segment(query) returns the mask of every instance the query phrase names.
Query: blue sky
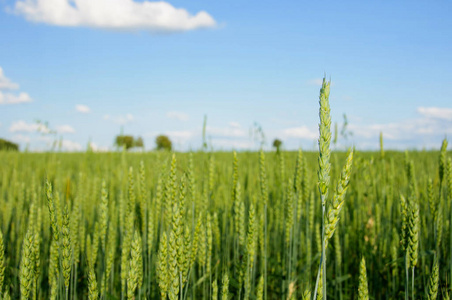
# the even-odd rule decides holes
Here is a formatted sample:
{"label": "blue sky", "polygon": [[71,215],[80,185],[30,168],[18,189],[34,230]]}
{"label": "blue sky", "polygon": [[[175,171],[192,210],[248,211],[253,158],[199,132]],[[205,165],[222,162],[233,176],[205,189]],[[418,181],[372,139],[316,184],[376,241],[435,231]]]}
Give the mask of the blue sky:
{"label": "blue sky", "polygon": [[318,104],[319,82],[325,73],[332,81],[330,100],[333,120],[341,126],[346,113],[353,136],[338,141],[341,148],[354,144],[360,149],[377,149],[380,130],[384,133],[386,147],[395,149],[416,148],[439,148],[445,135],[452,136],[452,58],[452,19],[448,13],[452,10],[452,3],[444,1],[378,1],[188,1],[155,2],[126,0],[0,0],[0,136],[17,142],[34,150],[50,149],[52,134],[42,134],[36,120],[45,120],[63,141],[63,148],[67,150],[84,150],[90,140],[97,149],[109,149],[122,126],[125,133],[143,137],[147,149],[153,148],[155,135],[168,134],[179,151],[200,147],[203,116],[208,115],[207,135],[215,149],[255,149],[259,146],[249,134],[256,121],[264,130],[268,148],[275,137],[280,137],[287,149],[314,149],[318,132]]}

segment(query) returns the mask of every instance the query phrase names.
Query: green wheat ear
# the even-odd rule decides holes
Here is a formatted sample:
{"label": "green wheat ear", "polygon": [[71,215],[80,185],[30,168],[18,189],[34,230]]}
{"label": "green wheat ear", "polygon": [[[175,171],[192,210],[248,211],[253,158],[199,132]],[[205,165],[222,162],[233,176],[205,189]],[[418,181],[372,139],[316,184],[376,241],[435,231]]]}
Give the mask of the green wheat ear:
{"label": "green wheat ear", "polygon": [[9,294],[9,290],[7,289],[6,289],[3,295],[3,300],[11,300],[11,298]]}
{"label": "green wheat ear", "polygon": [[359,272],[360,272],[359,278],[358,297],[359,300],[367,300],[369,299],[368,290],[368,284],[367,280],[366,267],[365,258],[363,257],[360,264],[360,268]]}
{"label": "green wheat ear", "polygon": [[218,300],[218,288],[217,281],[215,278],[212,284],[212,294],[211,299],[214,300]]}
{"label": "green wheat ear", "polygon": [[401,214],[402,218],[401,229],[401,238],[400,243],[402,247],[402,250],[405,251],[407,250],[408,242],[407,231],[408,225],[409,211],[407,202],[404,196],[400,194]]}
{"label": "green wheat ear", "polygon": [[437,298],[438,289],[439,277],[439,269],[437,261],[435,260],[433,267],[432,272],[429,279],[428,288],[428,292],[427,296],[428,300],[436,300]]}
{"label": "green wheat ear", "polygon": [[229,292],[229,278],[227,273],[225,273],[223,277],[222,284],[222,295],[221,300],[228,300]]}
{"label": "green wheat ear", "polygon": [[34,237],[32,234],[31,230],[28,230],[23,242],[22,255],[20,266],[20,290],[21,298],[25,299],[29,299],[32,286],[33,271],[35,263],[34,260],[35,257],[33,249]]}
{"label": "green wheat ear", "polygon": [[409,219],[408,234],[409,232],[408,240],[408,244],[409,262],[413,268],[417,265],[418,257],[419,231],[419,208],[417,203],[413,202],[411,209],[411,214]]}
{"label": "green wheat ear", "polygon": [[69,283],[70,279],[72,262],[71,259],[71,252],[72,248],[71,243],[69,227],[69,217],[68,208],[66,207],[63,214],[62,235],[62,250],[61,254],[62,259],[61,261],[64,280],[64,284],[67,291],[69,288]]}
{"label": "green wheat ear", "polygon": [[446,169],[447,151],[448,142],[446,138],[445,138],[442,143],[439,160],[439,170],[440,186],[441,186],[443,182]]}
{"label": "green wheat ear", "polygon": [[93,268],[92,264],[89,268],[88,281],[88,292],[89,290],[88,299],[91,300],[97,300],[98,298],[98,290],[96,278]]}
{"label": "green wheat ear", "polygon": [[[262,300],[263,298],[264,279],[264,277],[262,276],[260,276],[259,281],[257,286],[256,295],[256,299],[258,300]],[[223,298],[222,300],[224,300]]]}
{"label": "green wheat ear", "polygon": [[53,230],[53,234],[54,238],[57,243],[59,242],[59,234],[57,218],[55,207],[54,198],[53,200],[52,186],[51,184],[47,179],[46,184],[46,190],[47,202],[48,206],[51,225],[51,226]]}
{"label": "green wheat ear", "polygon": [[158,283],[160,290],[161,298],[165,300],[168,293],[169,285],[168,262],[167,257],[168,259],[168,245],[167,236],[166,232],[163,232],[162,237],[160,241],[158,256],[157,267],[157,271]]}
{"label": "green wheat ear", "polygon": [[310,300],[311,298],[311,292],[309,288],[308,288],[303,292],[302,299],[303,300]]}
{"label": "green wheat ear", "polygon": [[324,77],[320,93],[319,100],[320,106],[319,115],[320,119],[319,130],[319,157],[318,161],[319,165],[318,177],[319,181],[319,188],[322,200],[322,205],[325,205],[325,202],[328,195],[328,189],[330,181],[330,173],[331,165],[330,161],[331,151],[330,147],[331,139],[331,120],[329,100],[330,88],[330,81],[327,82]]}
{"label": "green wheat ear", "polygon": [[108,225],[108,194],[105,181],[102,181],[101,199],[100,210],[100,231],[99,235],[101,239],[102,250],[105,252],[107,227]]}
{"label": "green wheat ear", "polygon": [[140,235],[135,231],[134,237],[131,248],[131,252],[130,256],[128,273],[127,284],[127,295],[128,299],[135,299],[135,290],[136,290],[140,280],[140,273],[142,269],[140,265],[140,260],[142,253],[142,243]]}
{"label": "green wheat ear", "polygon": [[325,222],[325,243],[327,248],[328,241],[333,235],[337,227],[337,224],[339,220],[339,215],[344,203],[344,198],[348,187],[351,174],[351,170],[353,159],[353,151],[351,151],[348,156],[340,177],[333,200],[328,210]]}
{"label": "green wheat ear", "polygon": [[[330,160],[331,152],[330,146],[331,140],[331,120],[329,100],[330,88],[330,81],[327,82],[324,77],[320,91],[319,102],[320,106],[319,113],[320,120],[319,127],[319,154],[318,163],[319,167],[318,172],[318,182],[322,208],[322,222],[321,249],[322,253],[314,291],[314,298],[320,299],[327,298],[326,285],[326,274],[326,265],[324,262],[326,261],[325,230],[325,216],[326,202],[328,195],[328,190],[330,183],[330,176],[331,164]],[[323,289],[323,291],[317,290],[319,289]]]}

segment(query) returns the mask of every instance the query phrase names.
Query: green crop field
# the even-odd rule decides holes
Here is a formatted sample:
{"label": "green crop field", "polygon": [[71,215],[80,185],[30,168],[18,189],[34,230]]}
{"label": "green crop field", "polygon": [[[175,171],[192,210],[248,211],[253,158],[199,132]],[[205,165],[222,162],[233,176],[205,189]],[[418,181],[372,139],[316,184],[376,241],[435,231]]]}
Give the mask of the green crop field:
{"label": "green crop field", "polygon": [[329,84],[324,81],[320,96],[320,127],[319,152],[211,152],[175,153],[165,152],[135,153],[121,152],[99,153],[0,153],[0,299],[324,299],[449,299],[452,274],[452,164],[445,139],[441,151],[394,152],[381,150],[377,152],[331,151],[331,120],[328,100]]}

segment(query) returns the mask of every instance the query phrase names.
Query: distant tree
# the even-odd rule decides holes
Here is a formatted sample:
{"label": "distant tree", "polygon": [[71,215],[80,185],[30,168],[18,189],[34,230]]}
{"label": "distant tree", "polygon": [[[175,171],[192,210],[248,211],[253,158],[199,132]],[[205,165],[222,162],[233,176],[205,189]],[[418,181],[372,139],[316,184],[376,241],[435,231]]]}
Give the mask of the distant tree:
{"label": "distant tree", "polygon": [[142,147],[144,147],[144,143],[142,138],[140,137],[139,137],[135,139],[134,142],[134,147],[144,148]]}
{"label": "distant tree", "polygon": [[133,136],[127,135],[118,135],[115,140],[115,145],[121,148],[123,147],[127,150],[133,147],[134,145],[134,140]]}
{"label": "distant tree", "polygon": [[2,139],[0,139],[0,151],[17,151],[19,150],[19,146],[16,144],[12,142]]}
{"label": "distant tree", "polygon": [[161,135],[157,136],[155,141],[156,143],[157,150],[166,150],[170,151],[172,148],[172,143],[170,139],[166,136],[164,135]]}
{"label": "distant tree", "polygon": [[282,141],[276,138],[273,142],[273,147],[275,147],[278,153],[280,150],[280,148],[282,144]]}
{"label": "distant tree", "polygon": [[121,135],[123,134],[116,136],[115,141],[115,145],[120,148],[124,147],[127,151],[128,150],[132,148],[137,147],[143,148],[144,147],[144,143],[142,138],[140,137],[134,138],[133,136],[129,135]]}

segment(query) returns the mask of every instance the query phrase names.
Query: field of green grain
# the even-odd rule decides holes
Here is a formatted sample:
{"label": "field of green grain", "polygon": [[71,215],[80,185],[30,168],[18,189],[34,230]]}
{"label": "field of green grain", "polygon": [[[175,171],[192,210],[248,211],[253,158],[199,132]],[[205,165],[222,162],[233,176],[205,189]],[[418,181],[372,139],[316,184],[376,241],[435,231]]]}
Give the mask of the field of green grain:
{"label": "field of green grain", "polygon": [[161,152],[139,153],[116,152],[108,153],[0,153],[0,299],[6,299],[344,299],[449,299],[452,274],[452,164],[445,140],[439,152],[390,152],[330,151],[331,134],[328,99],[324,84],[320,98],[320,152],[208,152],[178,153]]}

